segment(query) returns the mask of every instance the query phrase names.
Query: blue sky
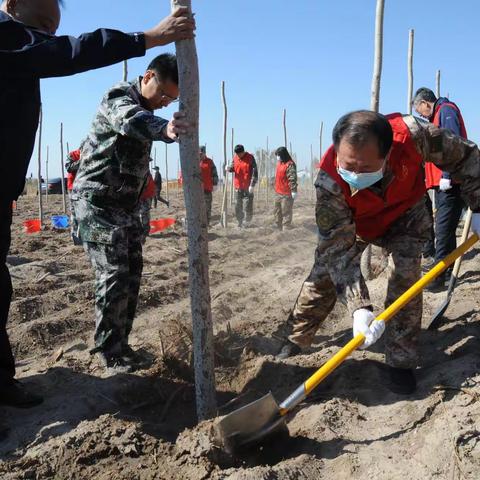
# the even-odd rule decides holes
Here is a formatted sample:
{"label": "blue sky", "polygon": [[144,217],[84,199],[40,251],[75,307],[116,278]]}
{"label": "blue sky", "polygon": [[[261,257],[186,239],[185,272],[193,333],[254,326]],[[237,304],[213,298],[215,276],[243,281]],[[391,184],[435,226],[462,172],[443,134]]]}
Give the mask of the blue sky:
{"label": "blue sky", "polygon": [[[340,115],[351,110],[369,107],[373,57],[375,0],[262,0],[192,0],[197,20],[197,45],[200,67],[201,95],[200,138],[217,164],[222,161],[222,127],[223,117],[220,90],[221,81],[225,80],[229,114],[229,146],[231,128],[235,128],[235,143],[243,143],[249,152],[265,145],[268,135],[270,149],[283,144],[282,111],[287,108],[288,139],[301,167],[309,164],[311,143],[318,156],[320,122],[324,121],[324,149],[330,144],[331,129]],[[436,69],[442,72],[441,93],[449,95],[462,109],[470,138],[478,142],[479,114],[478,19],[480,15],[480,3],[476,0],[449,2],[445,0],[385,0],[384,55],[380,112],[406,111],[408,30],[415,28],[414,89],[424,85],[434,89]],[[42,80],[42,93],[44,109],[43,146],[50,146],[50,177],[57,176],[60,171],[59,123],[64,122],[64,137],[73,149],[88,130],[99,102],[105,91],[122,77],[122,64],[66,78]],[[169,0],[67,0],[58,34],[76,35],[101,27],[143,32],[169,13]],[[174,51],[174,46],[148,51],[146,57],[129,61],[129,77],[142,74],[151,58],[163,51]],[[177,172],[178,146],[168,146],[170,177]],[[157,142],[157,158],[163,173],[165,145]],[[174,111],[170,108],[156,113],[168,119]],[[32,160],[29,172],[36,172],[36,163]]]}

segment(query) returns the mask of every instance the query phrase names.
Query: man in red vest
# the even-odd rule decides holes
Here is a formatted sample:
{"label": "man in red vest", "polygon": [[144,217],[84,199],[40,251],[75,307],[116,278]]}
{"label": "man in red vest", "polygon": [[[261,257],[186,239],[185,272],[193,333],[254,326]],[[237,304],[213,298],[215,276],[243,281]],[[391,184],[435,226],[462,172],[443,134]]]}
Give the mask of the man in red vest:
{"label": "man in red vest", "polygon": [[[425,165],[426,185],[427,189],[434,189],[436,210],[435,221],[435,252],[434,259],[436,263],[453,251],[456,247],[456,230],[465,204],[461,196],[460,185],[452,180],[451,176],[447,171],[443,171],[430,162]],[[432,90],[423,87],[418,90],[414,96],[413,105],[418,114],[427,119],[438,127],[447,129],[454,134],[466,139],[467,134],[464,122],[459,107],[445,97],[436,98]],[[428,288],[434,292],[444,288],[449,273],[443,273],[436,278]]]}
{"label": "man in red vest", "polygon": [[279,230],[285,228],[290,229],[292,225],[293,206],[294,200],[297,194],[297,175],[296,164],[292,159],[288,151],[285,147],[279,147],[275,152],[278,161],[276,169],[275,182],[275,189],[276,195],[274,207],[274,212],[275,222]]}
{"label": "man in red vest", "polygon": [[200,164],[201,174],[204,192],[205,201],[207,213],[207,219],[208,225],[210,224],[212,207],[213,197],[213,193],[214,187],[218,185],[218,175],[216,167],[212,159],[208,158],[206,155],[206,147],[201,145],[200,150]]}
{"label": "man in red vest", "polygon": [[[343,116],[337,123],[333,131],[333,144],[322,158],[316,184],[317,195],[316,216],[318,239],[314,265],[302,288],[287,322],[290,334],[279,355],[281,359],[300,353],[302,347],[310,346],[321,323],[332,310],[338,297],[344,302],[353,318],[353,334],[363,333],[366,338],[362,348],[368,348],[381,336],[385,328],[384,322],[375,320],[372,303],[360,268],[360,256],[369,242],[388,251],[389,274],[385,305],[389,305],[421,277],[421,248],[428,235],[431,222],[425,204],[424,162],[430,161],[450,172],[454,181],[461,181],[462,194],[474,212],[480,212],[480,152],[475,144],[409,115],[393,114],[386,117],[372,111],[356,111]],[[389,366],[389,388],[396,393],[409,394],[417,388],[414,371],[418,363],[417,340],[421,325],[422,298],[420,294],[405,306],[387,325],[385,339],[386,362]],[[473,228],[474,232],[480,232],[480,214],[474,213]]]}
{"label": "man in red vest", "polygon": [[[254,187],[258,179],[258,173],[257,166],[254,156],[245,151],[243,145],[236,145],[234,149],[235,154],[233,160],[233,164],[227,167],[227,171],[234,172],[234,186],[236,193],[236,201],[235,212],[239,228],[246,226],[250,223],[253,216]],[[243,203],[246,199],[246,207],[244,213]]]}
{"label": "man in red vest", "polygon": [[76,174],[78,170],[80,157],[80,147],[79,149],[69,152],[67,157],[67,161],[65,166],[67,173],[67,188],[68,192],[71,192]]}

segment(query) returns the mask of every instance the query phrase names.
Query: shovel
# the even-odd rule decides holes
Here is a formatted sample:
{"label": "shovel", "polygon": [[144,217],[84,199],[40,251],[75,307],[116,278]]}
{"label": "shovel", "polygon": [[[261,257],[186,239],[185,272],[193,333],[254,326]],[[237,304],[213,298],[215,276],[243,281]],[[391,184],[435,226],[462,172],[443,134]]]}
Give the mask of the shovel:
{"label": "shovel", "polygon": [[[324,364],[279,405],[273,396],[271,392],[259,399],[236,410],[220,419],[216,425],[217,440],[228,453],[233,453],[246,446],[258,443],[262,439],[271,434],[287,429],[286,422],[286,416],[297,406],[334,370],[355,350],[365,342],[365,336],[360,333]],[[413,298],[417,295],[434,279],[475,244],[480,239],[475,233],[451,253],[437,264],[384,311],[376,317],[376,320],[388,321]]]}
{"label": "shovel", "polygon": [[[455,261],[447,292],[447,296],[443,303],[440,305],[434,314],[431,322],[427,330],[432,330],[436,328],[443,315],[448,307],[455,288],[463,256],[463,255],[458,257]],[[460,243],[464,243],[469,233],[472,217],[472,212],[469,207],[465,218],[464,225]]]}

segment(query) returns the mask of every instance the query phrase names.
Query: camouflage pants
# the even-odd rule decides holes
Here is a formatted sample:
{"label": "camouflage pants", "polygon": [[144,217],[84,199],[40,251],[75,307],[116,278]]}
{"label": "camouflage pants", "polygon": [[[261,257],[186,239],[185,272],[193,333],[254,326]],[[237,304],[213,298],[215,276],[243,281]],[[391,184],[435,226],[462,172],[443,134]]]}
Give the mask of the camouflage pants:
{"label": "camouflage pants", "polygon": [[150,229],[150,217],[151,203],[151,199],[146,200],[141,200],[139,204],[139,211],[140,219],[142,227],[142,244],[145,244],[146,239],[149,235]]}
{"label": "camouflage pants", "polygon": [[292,223],[293,211],[293,207],[294,201],[292,197],[285,195],[281,195],[277,193],[275,196],[274,210],[274,214],[275,222],[278,228],[281,229],[285,226],[286,227],[290,227]]}
{"label": "camouflage pants", "polygon": [[204,191],[205,204],[206,208],[207,216],[207,222],[208,226],[210,224],[212,209],[213,197],[213,193],[211,192]]}
{"label": "camouflage pants", "polygon": [[89,258],[95,272],[95,305],[96,329],[94,338],[96,349],[117,354],[128,341],[128,337],[131,331],[136,311],[143,266],[142,249],[143,230],[138,210],[129,212],[111,208],[107,209],[97,207],[82,199],[74,202],[80,236],[86,253]]}
{"label": "camouflage pants", "polygon": [[[253,205],[254,193],[250,194],[248,190],[236,190],[236,199],[235,212],[238,223],[240,225],[243,223],[244,217],[247,222],[251,222],[253,215]],[[246,199],[245,214],[244,211],[244,200]]]}
{"label": "camouflage pants", "polygon": [[[423,200],[399,219],[382,238],[376,239],[372,243],[385,249],[388,254],[388,283],[385,307],[387,307],[419,279],[421,274],[421,255],[422,247],[429,234],[430,220]],[[316,261],[309,276],[304,283],[288,320],[289,330],[289,340],[303,347],[311,344],[320,325],[333,309],[337,299],[336,289],[322,261],[318,262],[316,254]],[[421,328],[422,306],[422,295],[420,294],[409,302],[399,313],[388,322],[384,336],[386,360],[387,364],[399,368],[415,368],[418,363],[418,336]],[[361,253],[367,244],[358,238],[357,244]]]}

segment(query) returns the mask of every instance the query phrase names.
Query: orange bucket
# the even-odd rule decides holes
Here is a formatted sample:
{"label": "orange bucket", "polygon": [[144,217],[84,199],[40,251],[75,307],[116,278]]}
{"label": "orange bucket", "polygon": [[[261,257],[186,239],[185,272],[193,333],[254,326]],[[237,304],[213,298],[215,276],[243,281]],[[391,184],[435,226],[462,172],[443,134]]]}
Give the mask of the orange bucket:
{"label": "orange bucket", "polygon": [[163,219],[154,220],[150,221],[150,234],[155,233],[162,231],[176,223],[176,220],[173,218],[161,218]]}

